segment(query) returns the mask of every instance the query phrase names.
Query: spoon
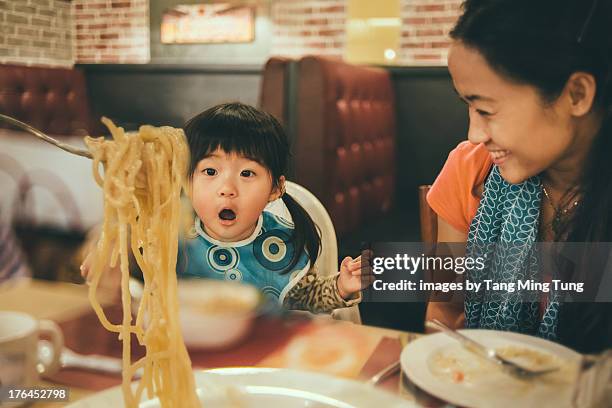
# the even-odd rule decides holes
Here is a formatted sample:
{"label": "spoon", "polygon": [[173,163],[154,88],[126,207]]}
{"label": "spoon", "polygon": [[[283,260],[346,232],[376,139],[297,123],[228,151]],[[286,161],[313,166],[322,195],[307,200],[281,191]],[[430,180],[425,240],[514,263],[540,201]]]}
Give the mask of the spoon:
{"label": "spoon", "polygon": [[[65,347],[61,349],[60,362],[60,368],[73,368],[94,371],[107,374],[116,375],[121,375],[123,370],[121,359],[100,355],[82,355]],[[54,351],[53,347],[49,341],[45,340],[40,340],[38,344],[38,354],[42,361],[52,361]],[[135,372],[134,378],[137,379],[141,377],[144,370],[140,369]]]}

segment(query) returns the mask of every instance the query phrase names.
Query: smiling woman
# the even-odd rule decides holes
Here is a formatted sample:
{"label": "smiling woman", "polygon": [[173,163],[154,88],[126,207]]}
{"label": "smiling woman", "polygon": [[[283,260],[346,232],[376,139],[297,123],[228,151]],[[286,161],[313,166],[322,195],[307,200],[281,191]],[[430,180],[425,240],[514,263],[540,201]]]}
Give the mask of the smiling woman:
{"label": "smiling woman", "polygon": [[[468,0],[463,5],[464,11],[450,35],[454,40],[449,55],[449,68],[457,93],[468,106],[470,125],[467,142],[461,143],[450,155],[428,196],[428,201],[439,217],[438,241],[443,242],[465,242],[468,255],[495,258],[482,273],[468,273],[466,277],[475,282],[490,279],[502,281],[530,278],[547,280],[558,271],[565,282],[584,282],[586,295],[580,303],[570,303],[558,293],[543,294],[539,302],[526,302],[518,295],[496,296],[487,292],[481,297],[467,296],[464,307],[458,308],[447,304],[430,302],[428,316],[444,318],[448,322],[464,321],[459,316],[464,315],[466,326],[518,331],[559,341],[584,351],[598,350],[612,346],[612,311],[609,303],[595,303],[594,299],[603,278],[605,262],[595,267],[591,264],[586,244],[579,247],[575,268],[552,261],[547,267],[538,260],[535,244],[539,241],[612,242],[612,169],[608,161],[612,154],[612,33],[608,20],[612,12],[612,0],[498,0],[494,1]],[[511,253],[513,244],[523,247],[518,260]]]}

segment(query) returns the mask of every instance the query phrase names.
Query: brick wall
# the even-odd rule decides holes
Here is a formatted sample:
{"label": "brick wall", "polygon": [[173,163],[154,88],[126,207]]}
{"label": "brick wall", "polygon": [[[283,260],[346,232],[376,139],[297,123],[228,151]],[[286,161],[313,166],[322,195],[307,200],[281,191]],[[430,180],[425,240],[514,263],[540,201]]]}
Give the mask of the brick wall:
{"label": "brick wall", "polygon": [[[272,6],[272,17],[275,29],[272,50],[272,55],[296,56],[313,53],[337,56],[343,56],[345,44],[345,25],[347,17],[346,8],[347,0],[276,0]],[[396,62],[400,65],[445,65],[450,41],[447,35],[460,13],[461,0],[401,0],[401,13],[402,25],[399,54]]]}
{"label": "brick wall", "polygon": [[71,21],[71,6],[69,1],[63,0],[0,0],[0,64],[38,65],[60,67],[70,67],[73,63],[73,45]]}
{"label": "brick wall", "polygon": [[75,61],[81,63],[147,63],[150,58],[149,27],[149,0],[73,0],[74,30],[76,41],[76,48]]}
{"label": "brick wall", "polygon": [[450,44],[448,34],[460,14],[461,0],[402,0],[401,12],[402,24],[402,29],[399,58],[398,62],[402,65],[446,65],[447,61],[448,48]]}
{"label": "brick wall", "polygon": [[[0,63],[12,63],[32,65],[71,66],[74,62],[85,63],[147,63],[150,59],[149,0],[0,0]],[[274,0],[271,5],[272,33],[271,55],[299,56],[306,54],[320,54],[342,57],[346,41],[345,29],[347,0]],[[401,0],[402,33],[397,61],[398,65],[445,65],[449,44],[448,33],[459,14],[461,0]]]}
{"label": "brick wall", "polygon": [[310,54],[328,55],[341,57],[344,49],[345,42],[346,0],[277,0],[272,4],[273,42],[271,50],[272,55],[295,56]]}

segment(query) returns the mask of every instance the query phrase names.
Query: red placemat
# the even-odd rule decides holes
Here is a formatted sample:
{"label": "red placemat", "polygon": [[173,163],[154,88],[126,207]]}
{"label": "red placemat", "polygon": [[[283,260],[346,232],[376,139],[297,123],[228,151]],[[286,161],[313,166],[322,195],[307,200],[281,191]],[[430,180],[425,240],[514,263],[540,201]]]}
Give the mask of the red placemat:
{"label": "red placemat", "polygon": [[[401,352],[401,346],[400,341],[396,338],[384,337],[378,344],[371,356],[367,361],[359,374],[359,379],[365,381],[369,380],[373,376],[391,364],[398,360]],[[392,392],[397,393],[398,391],[399,372],[378,383],[378,386]]]}
{"label": "red placemat", "polygon": [[[283,319],[268,317],[262,317],[256,320],[250,333],[244,341],[230,349],[217,351],[189,350],[193,368],[209,368],[235,366],[251,366],[255,365],[276,350],[281,349],[288,343],[291,338],[310,324],[309,320],[298,318]],[[74,319],[59,324],[64,333],[66,347],[71,349],[80,354],[95,354],[121,358],[122,346],[117,334],[108,331],[102,326],[94,312],[92,311]],[[97,391],[121,384],[121,377],[76,369],[63,369],[54,375],[50,380],[62,384]],[[117,322],[121,320],[122,312],[119,304],[105,309],[106,314],[111,322]],[[132,357],[134,362],[145,354],[144,347],[139,345],[136,338],[132,335]]]}

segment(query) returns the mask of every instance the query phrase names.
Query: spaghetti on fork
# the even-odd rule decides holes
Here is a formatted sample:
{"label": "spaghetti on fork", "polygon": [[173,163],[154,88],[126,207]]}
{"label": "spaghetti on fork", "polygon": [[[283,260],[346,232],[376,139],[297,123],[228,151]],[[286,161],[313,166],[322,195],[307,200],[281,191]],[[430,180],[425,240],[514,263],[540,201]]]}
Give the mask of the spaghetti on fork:
{"label": "spaghetti on fork", "polygon": [[[86,137],[85,141],[93,157],[93,171],[95,179],[104,192],[104,222],[91,267],[89,299],[101,323],[107,330],[118,333],[122,343],[123,376],[122,387],[126,407],[137,407],[145,390],[149,398],[157,397],[164,408],[199,407],[191,364],[180,330],[177,290],[176,261],[177,257],[180,211],[180,196],[186,176],[189,157],[188,147],[182,130],[169,127],[142,126],[137,133],[127,133],[104,117],[103,122],[111,131],[112,139]],[[121,273],[122,322],[117,324],[109,321],[96,296],[98,285],[108,262],[114,267],[119,262]],[[132,317],[129,287],[129,250],[143,273],[144,291],[135,321]],[[146,355],[135,363],[131,362],[131,340],[133,335],[146,349]],[[134,389],[131,382],[140,368],[143,372],[139,383]]]}

